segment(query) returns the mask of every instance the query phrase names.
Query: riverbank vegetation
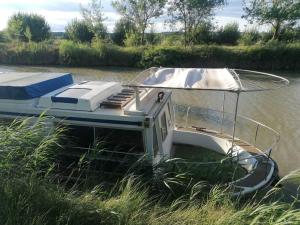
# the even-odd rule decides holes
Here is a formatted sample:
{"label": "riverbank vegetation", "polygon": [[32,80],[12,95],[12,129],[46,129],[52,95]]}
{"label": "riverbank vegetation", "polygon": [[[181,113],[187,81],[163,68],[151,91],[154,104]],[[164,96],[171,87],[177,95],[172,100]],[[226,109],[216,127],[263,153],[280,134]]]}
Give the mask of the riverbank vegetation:
{"label": "riverbank vegetation", "polygon": [[291,70],[300,69],[300,45],[296,43],[283,44],[276,42],[272,42],[265,45],[241,46],[200,45],[191,47],[177,46],[173,45],[128,47],[121,47],[110,43],[106,43],[101,40],[94,40],[91,44],[85,43],[78,43],[68,40],[62,41],[50,41],[38,43],[10,43],[1,45],[0,54],[0,63],[14,65],[56,65],[79,66],[109,66],[132,67],[166,66],[181,67],[223,67],[252,69],[269,70]]}
{"label": "riverbank vegetation", "polygon": [[[34,14],[18,13],[12,16],[8,22],[7,29],[0,33],[0,64],[46,65],[89,66],[114,66],[137,67],[162,66],[197,67],[227,67],[266,70],[289,70],[300,69],[300,29],[297,22],[300,16],[300,6],[295,0],[284,1],[286,0],[274,1],[268,5],[265,1],[250,1],[244,4],[244,16],[250,23],[254,22],[258,25],[269,24],[269,30],[259,31],[257,27],[251,26],[241,32],[238,24],[233,22],[223,26],[216,25],[213,19],[214,11],[225,4],[224,0],[202,1],[194,1],[190,0],[178,1],[155,0],[113,1],[112,5],[121,16],[120,20],[116,22],[113,33],[109,33],[105,23],[106,18],[103,13],[102,5],[100,0],[91,0],[87,6],[81,6],[82,19],[75,19],[68,24],[64,33],[55,34],[51,35],[49,26],[43,17]],[[156,32],[152,24],[163,16],[167,17],[164,22],[170,25],[172,31],[160,33]]]}
{"label": "riverbank vegetation", "polygon": [[[174,176],[163,176],[155,182],[150,179],[143,179],[144,172],[137,174],[132,171],[114,185],[107,189],[103,180],[96,184],[85,185],[86,179],[74,181],[68,179],[63,182],[58,179],[55,160],[62,150],[61,146],[64,132],[62,127],[51,127],[43,118],[34,123],[31,119],[23,121],[16,121],[11,124],[1,124],[0,129],[1,158],[0,156],[1,177],[0,198],[1,202],[0,213],[0,220],[3,224],[10,225],[20,224],[25,225],[54,224],[90,224],[210,224],[298,224],[300,220],[299,200],[295,198],[290,203],[284,202],[281,193],[283,187],[277,186],[267,193],[247,200],[231,198],[228,190],[218,186],[210,186],[204,181],[190,181],[187,173],[174,174]],[[87,163],[87,156],[83,154],[79,163],[82,170]],[[299,180],[299,174],[295,172],[285,179]]]}

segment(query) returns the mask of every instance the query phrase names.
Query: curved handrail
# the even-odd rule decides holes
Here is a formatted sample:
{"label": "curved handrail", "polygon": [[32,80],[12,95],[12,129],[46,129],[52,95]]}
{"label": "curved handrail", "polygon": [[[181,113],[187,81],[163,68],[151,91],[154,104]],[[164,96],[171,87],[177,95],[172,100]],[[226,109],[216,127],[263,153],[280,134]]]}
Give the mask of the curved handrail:
{"label": "curved handrail", "polygon": [[263,75],[269,78],[275,78],[282,82],[282,85],[278,85],[278,87],[268,88],[260,88],[250,89],[242,87],[241,92],[251,92],[266,91],[278,89],[289,85],[289,80],[285,78],[274,74],[263,72],[249,70],[241,69],[232,69],[232,70],[238,76],[241,83],[241,84],[244,82],[241,82],[241,74],[237,73],[240,72],[246,72],[251,74],[262,75]]}
{"label": "curved handrail", "polygon": [[[248,117],[240,115],[238,115],[238,122],[244,121],[249,124],[255,125],[256,129],[256,131],[254,134],[254,138],[255,142],[257,141],[257,137],[259,134],[259,130],[264,129],[269,133],[271,134],[272,142],[273,143],[268,143],[268,146],[264,149],[257,148],[261,151],[261,153],[268,157],[270,157],[270,150],[272,150],[276,148],[280,139],[280,135],[277,131],[270,127],[260,122]],[[187,109],[185,110],[189,113],[185,114],[185,118],[180,118],[184,120],[184,121],[181,125],[182,128],[182,124],[186,124],[185,128],[187,128],[190,126],[187,126],[189,118],[194,114],[192,113],[196,111],[196,115],[201,116],[205,115],[209,115],[213,114],[216,117],[217,114],[221,115],[219,120],[226,115],[228,121],[228,114],[230,118],[233,118],[234,114],[226,112],[223,112],[215,109],[205,108],[192,107],[184,105],[176,105],[175,104],[174,109],[176,115],[176,108],[183,107]],[[222,131],[214,130],[216,129],[211,129],[211,131],[215,131],[218,134],[225,134],[229,136],[230,137],[232,137],[232,134],[229,134],[225,132],[223,132],[224,128],[225,127],[220,127]],[[245,140],[245,139],[238,136],[240,134],[237,134],[237,138],[251,144],[256,147],[257,143],[250,143],[253,141],[249,140]],[[219,121],[213,120],[210,121],[214,123],[218,122]],[[223,126],[223,119],[219,125]],[[208,127],[203,127],[204,130],[210,128]],[[174,118],[178,119],[178,115]],[[206,113],[201,112],[204,110]],[[233,120],[232,120],[228,122],[233,122]],[[177,123],[177,121],[174,122]]]}

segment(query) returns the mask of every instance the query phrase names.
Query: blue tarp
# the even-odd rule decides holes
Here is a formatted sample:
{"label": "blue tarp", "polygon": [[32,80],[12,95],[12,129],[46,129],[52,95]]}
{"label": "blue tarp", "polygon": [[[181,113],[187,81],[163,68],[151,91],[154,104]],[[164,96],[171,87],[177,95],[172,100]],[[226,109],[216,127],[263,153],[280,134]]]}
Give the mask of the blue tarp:
{"label": "blue tarp", "polygon": [[20,73],[9,72],[5,73],[0,73],[0,99],[26,100],[40,97],[46,94],[66,86],[73,84],[73,78],[71,74],[44,73]]}

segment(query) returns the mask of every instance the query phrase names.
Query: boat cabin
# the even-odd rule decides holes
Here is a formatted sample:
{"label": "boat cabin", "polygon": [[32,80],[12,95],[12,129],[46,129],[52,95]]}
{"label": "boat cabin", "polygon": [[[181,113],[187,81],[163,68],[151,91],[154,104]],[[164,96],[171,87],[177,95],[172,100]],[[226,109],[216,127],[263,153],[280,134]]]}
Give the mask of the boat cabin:
{"label": "boat cabin", "polygon": [[136,102],[136,93],[134,89],[124,87],[119,83],[114,82],[88,81],[78,83],[74,83],[73,78],[71,74],[48,73],[2,73],[0,76],[0,115],[2,118],[31,117],[37,117],[43,113],[54,120],[68,126],[68,134],[72,137],[76,137],[74,141],[77,147],[89,148],[98,140],[105,135],[109,134],[110,139],[122,144],[126,148],[133,152],[145,154],[155,163],[160,161],[163,157],[170,157],[171,153],[172,133],[174,126],[174,121],[173,108],[171,100],[171,92],[147,88],[138,91],[139,99],[139,109],[137,109]]}

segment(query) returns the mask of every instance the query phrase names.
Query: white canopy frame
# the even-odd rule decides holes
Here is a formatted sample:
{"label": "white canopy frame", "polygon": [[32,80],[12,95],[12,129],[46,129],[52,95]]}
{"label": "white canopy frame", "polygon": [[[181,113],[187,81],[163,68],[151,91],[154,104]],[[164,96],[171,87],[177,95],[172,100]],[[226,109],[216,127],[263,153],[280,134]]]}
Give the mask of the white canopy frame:
{"label": "white canopy frame", "polygon": [[[244,92],[251,92],[268,91],[280,88],[289,85],[289,81],[285,78],[270,73],[254,71],[250,70],[238,69],[227,69],[230,73],[233,79],[236,81],[237,85],[235,88],[227,88],[229,89],[222,88],[208,87],[210,86],[200,88],[196,87],[169,86],[162,84],[145,84],[144,81],[152,75],[152,76],[158,71],[164,69],[171,69],[169,68],[157,67],[153,67],[148,69],[141,72],[131,83],[124,86],[130,87],[135,89],[136,95],[136,106],[138,111],[140,105],[139,88],[153,88],[162,89],[187,90],[215,91],[220,91],[224,92],[224,100],[222,109],[224,114],[225,92],[231,92],[236,94],[236,100],[234,112],[234,118],[232,136],[232,144],[230,149],[229,154],[233,153],[234,144],[236,137],[236,127],[238,112],[239,102],[240,98],[240,94]],[[275,84],[273,87],[264,87],[257,84],[247,77],[248,82],[244,82],[241,78],[242,73],[251,74],[259,77],[256,81],[260,81],[259,79],[263,78],[272,83]]]}

